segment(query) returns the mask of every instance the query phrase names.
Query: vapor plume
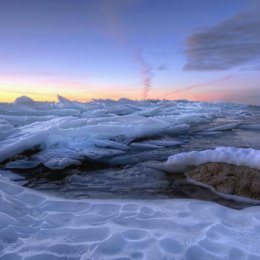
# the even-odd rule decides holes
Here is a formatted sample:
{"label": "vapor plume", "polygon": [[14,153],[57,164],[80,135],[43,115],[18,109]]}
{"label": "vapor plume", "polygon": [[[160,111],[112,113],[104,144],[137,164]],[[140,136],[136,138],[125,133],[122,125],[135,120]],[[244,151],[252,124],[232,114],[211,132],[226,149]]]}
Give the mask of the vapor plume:
{"label": "vapor plume", "polygon": [[197,84],[194,84],[178,90],[172,91],[162,96],[162,98],[166,98],[175,94],[181,93],[198,88],[205,87],[213,85],[226,81],[230,80],[233,76],[234,75],[228,75],[222,78],[206,82]]}

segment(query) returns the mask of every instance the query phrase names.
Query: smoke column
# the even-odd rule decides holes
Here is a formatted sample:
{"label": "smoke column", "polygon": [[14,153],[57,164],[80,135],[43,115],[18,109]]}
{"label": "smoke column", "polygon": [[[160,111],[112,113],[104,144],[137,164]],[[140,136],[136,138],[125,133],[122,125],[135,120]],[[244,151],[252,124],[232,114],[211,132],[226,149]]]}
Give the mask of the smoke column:
{"label": "smoke column", "polygon": [[[120,21],[120,17],[125,10],[129,8],[129,3],[133,4],[140,3],[137,1],[127,2],[115,0],[113,1],[102,1],[102,12],[104,16],[108,32],[118,43],[121,48],[125,48],[129,50],[133,57],[134,62],[138,65],[142,77],[143,89],[143,93],[142,95],[143,99],[147,99],[149,93],[152,88],[153,68],[148,62],[144,59],[142,50],[138,48],[133,48],[126,37],[123,31]],[[158,70],[163,70],[166,66],[162,65],[158,67]]]}
{"label": "smoke column", "polygon": [[141,49],[135,49],[134,54],[134,59],[136,63],[140,66],[143,83],[143,99],[147,99],[150,89],[151,91],[152,85],[152,79],[153,75],[152,70],[152,66],[146,62],[143,56]]}

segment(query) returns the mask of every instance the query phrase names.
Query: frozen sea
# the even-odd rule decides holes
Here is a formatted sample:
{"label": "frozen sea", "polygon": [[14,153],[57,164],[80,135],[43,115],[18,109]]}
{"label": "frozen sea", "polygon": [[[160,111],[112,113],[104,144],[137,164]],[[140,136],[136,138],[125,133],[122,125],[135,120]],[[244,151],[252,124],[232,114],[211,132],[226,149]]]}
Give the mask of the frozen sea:
{"label": "frozen sea", "polygon": [[244,259],[253,260],[260,259],[260,207],[258,202],[235,197],[226,197],[211,190],[187,181],[177,167],[209,161],[226,161],[234,164],[260,168],[260,107],[256,106],[225,103],[207,103],[203,102],[156,100],[135,101],[124,99],[118,101],[108,100],[96,100],[85,103],[68,100],[60,96],[58,102],[36,102],[27,97],[23,96],[11,104],[0,104],[0,259],[127,259],[190,259],[194,260],[227,259]]}

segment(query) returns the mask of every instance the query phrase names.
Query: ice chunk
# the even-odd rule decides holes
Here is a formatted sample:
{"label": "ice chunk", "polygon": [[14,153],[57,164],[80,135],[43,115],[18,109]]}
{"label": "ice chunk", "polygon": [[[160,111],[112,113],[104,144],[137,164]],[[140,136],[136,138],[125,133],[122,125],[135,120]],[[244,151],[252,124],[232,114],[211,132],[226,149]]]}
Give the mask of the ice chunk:
{"label": "ice chunk", "polygon": [[174,140],[168,139],[170,140],[164,139],[165,140],[161,139],[163,140],[152,140],[147,142],[147,143],[161,146],[168,147],[175,146],[183,144],[183,142],[178,140]]}
{"label": "ice chunk", "polygon": [[239,126],[240,129],[247,130],[260,130],[260,123],[252,123],[250,124],[244,124]]}
{"label": "ice chunk", "polygon": [[12,131],[14,128],[13,126],[8,123],[3,124],[3,123],[0,122],[0,133],[4,133]]}
{"label": "ice chunk", "polygon": [[44,145],[46,138],[56,127],[60,126],[70,119],[68,118],[59,118],[51,120],[46,123],[34,123],[30,125],[21,127],[7,139],[0,142],[0,148],[1,146],[0,155],[0,162],[14,155],[22,152],[35,146],[40,145]]}
{"label": "ice chunk", "polygon": [[211,132],[218,131],[224,131],[233,129],[238,127],[240,123],[241,122],[235,122],[231,123],[225,124],[219,126],[213,127],[206,130],[207,131],[213,131]]}
{"label": "ice chunk", "polygon": [[210,162],[221,162],[235,165],[240,166],[244,166],[253,168],[260,169],[260,151],[258,150],[241,148],[225,147],[219,147],[213,150],[197,151],[186,152],[173,155],[168,158],[167,162],[157,166],[154,166],[168,172],[183,172],[190,168],[190,167],[197,166]]}
{"label": "ice chunk", "polygon": [[73,165],[79,165],[81,164],[80,161],[66,157],[61,157],[63,158],[51,158],[43,164],[47,167],[53,169],[63,169],[68,166]]}
{"label": "ice chunk", "polygon": [[17,161],[13,161],[6,164],[5,167],[8,169],[28,169],[37,167],[40,163],[39,161],[29,160],[15,160]]}
{"label": "ice chunk", "polygon": [[139,143],[135,142],[131,143],[132,148],[133,147],[145,149],[157,149],[165,147],[169,147],[176,146],[183,144],[183,142],[182,141],[167,139],[162,139],[160,140],[153,140],[141,142]]}
{"label": "ice chunk", "polygon": [[19,180],[23,180],[25,178],[21,176],[10,171],[2,170],[0,170],[0,177],[15,181]]}
{"label": "ice chunk", "polygon": [[158,149],[163,147],[158,145],[152,144],[151,144],[148,142],[143,142],[139,143],[133,142],[132,144],[131,142],[131,147],[139,148],[144,149]]}

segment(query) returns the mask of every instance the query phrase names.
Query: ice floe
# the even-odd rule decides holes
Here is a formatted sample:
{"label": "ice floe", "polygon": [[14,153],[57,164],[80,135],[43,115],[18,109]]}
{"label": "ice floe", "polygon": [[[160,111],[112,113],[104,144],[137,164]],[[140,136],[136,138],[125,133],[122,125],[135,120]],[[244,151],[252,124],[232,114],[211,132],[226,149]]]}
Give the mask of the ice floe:
{"label": "ice floe", "polygon": [[[241,116],[248,111],[247,105],[239,105],[220,103],[210,104],[201,102],[158,100],[135,101],[122,98],[118,101],[108,100],[96,100],[89,102],[84,102],[71,101],[58,95],[58,102],[37,102],[24,95],[11,104],[0,103],[0,163],[19,153],[38,147],[40,150],[27,159],[43,164],[47,167],[55,169],[61,169],[74,164],[79,165],[84,159],[94,158],[112,157],[116,155],[123,154],[132,149],[155,149],[180,145],[182,141],[177,137],[196,132],[206,136],[207,132],[213,134],[218,131],[239,128]],[[214,119],[226,119],[216,126],[210,127]],[[258,124],[254,123],[250,128],[258,129]],[[254,112],[250,112],[249,118],[255,116]],[[246,129],[247,127],[244,123],[240,126]],[[16,164],[7,164],[8,168]],[[19,163],[15,165],[20,167]],[[176,138],[175,142],[172,138]]]}
{"label": "ice floe", "polygon": [[233,129],[239,126],[240,123],[239,122],[235,122],[233,123],[224,124],[219,126],[218,126],[207,129],[206,131],[224,131]]}
{"label": "ice floe", "polygon": [[253,168],[260,169],[260,150],[256,150],[251,148],[245,149],[247,148],[222,147],[218,147],[215,149],[210,149],[202,151],[194,151],[179,153],[169,157],[167,161],[164,163],[153,166],[168,172],[184,172],[188,169],[192,167],[201,165],[210,162],[221,162],[235,165],[240,166],[244,166]]}

